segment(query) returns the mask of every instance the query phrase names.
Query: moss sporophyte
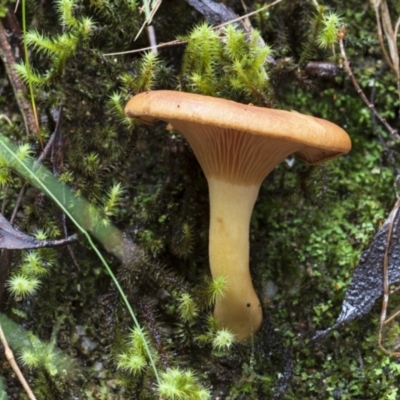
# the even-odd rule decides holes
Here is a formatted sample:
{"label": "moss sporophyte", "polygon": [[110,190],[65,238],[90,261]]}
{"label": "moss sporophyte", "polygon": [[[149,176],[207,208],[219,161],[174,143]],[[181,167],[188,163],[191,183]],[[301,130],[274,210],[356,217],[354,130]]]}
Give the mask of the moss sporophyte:
{"label": "moss sporophyte", "polygon": [[204,172],[208,182],[210,201],[210,218],[209,251],[211,273],[214,279],[221,276],[226,278],[226,288],[224,296],[216,302],[214,313],[219,328],[228,328],[235,334],[237,340],[244,341],[260,328],[262,320],[262,312],[260,302],[253,286],[249,270],[249,224],[253,208],[262,182],[275,166],[292,154],[312,164],[318,163],[338,156],[349,151],[351,147],[351,142],[346,132],[339,127],[327,121],[293,112],[276,110],[241,104],[227,100],[194,94],[171,91],[151,91],[136,95],[128,103],[125,110],[128,116],[149,123],[159,120],[166,121],[187,138]]}

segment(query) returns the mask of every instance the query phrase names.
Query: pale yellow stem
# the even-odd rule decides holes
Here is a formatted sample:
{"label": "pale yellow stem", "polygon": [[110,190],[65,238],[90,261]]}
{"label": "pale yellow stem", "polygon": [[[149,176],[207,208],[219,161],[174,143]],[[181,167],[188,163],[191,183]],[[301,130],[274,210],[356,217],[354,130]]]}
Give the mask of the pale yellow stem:
{"label": "pale yellow stem", "polygon": [[210,200],[210,230],[209,245],[210,267],[213,278],[225,276],[227,284],[224,297],[217,301],[214,312],[219,328],[228,328],[234,333],[239,341],[246,340],[259,329],[262,321],[262,312],[259,300],[253,287],[249,267],[249,225],[254,204],[257,198],[260,185],[237,185],[212,177],[208,177]]}

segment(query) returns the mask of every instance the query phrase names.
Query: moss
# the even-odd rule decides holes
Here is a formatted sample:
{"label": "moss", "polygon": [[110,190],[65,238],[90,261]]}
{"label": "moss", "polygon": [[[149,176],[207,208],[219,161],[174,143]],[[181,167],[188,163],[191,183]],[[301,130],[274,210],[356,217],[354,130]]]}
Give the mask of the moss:
{"label": "moss", "polygon": [[[285,399],[396,399],[399,364],[377,348],[379,305],[366,317],[341,329],[320,343],[310,343],[313,333],[334,323],[357,260],[383,222],[396,198],[393,187],[399,146],[373,120],[343,71],[332,77],[308,77],[304,70],[308,61],[338,62],[330,49],[319,48],[317,38],[323,27],[323,16],[336,10],[349,28],[346,47],[357,80],[383,116],[396,126],[398,101],[395,82],[390,70],[384,67],[375,32],[374,11],[356,2],[329,1],[317,10],[309,0],[283,2],[251,20],[271,50],[230,27],[215,34],[185,2],[163,1],[153,21],[159,42],[185,36],[189,45],[167,48],[157,56],[137,53],[111,57],[104,54],[148,45],[145,33],[134,43],[133,39],[144,18],[133,1],[57,1],[42,3],[28,2],[28,24],[31,34],[32,63],[39,81],[34,90],[45,144],[60,120],[60,155],[56,162],[47,157],[43,163],[71,187],[77,197],[84,196],[100,209],[103,222],[112,221],[139,246],[138,256],[122,264],[104,251],[142,325],[146,327],[158,370],[180,368],[184,390],[191,385],[201,394],[201,388],[212,387],[212,396],[229,399],[273,397],[273,393],[285,393]],[[211,306],[204,295],[208,274],[208,187],[195,157],[183,138],[166,131],[164,123],[149,127],[125,120],[122,107],[131,94],[151,88],[183,89],[316,115],[344,126],[353,139],[352,154],[313,168],[297,161],[282,163],[263,184],[251,222],[251,272],[264,306],[265,322],[252,345],[234,344],[220,352],[212,346]],[[75,360],[75,369],[67,381],[41,368],[21,367],[40,399],[56,393],[58,398],[153,398],[155,379],[148,366],[136,374],[118,367],[118,356],[127,351],[126,342],[133,325],[109,278],[82,237],[76,245],[51,251],[43,256],[50,271],[41,277],[41,287],[33,297],[21,300],[9,295],[4,300],[2,311],[37,337]],[[29,187],[23,194],[14,225],[31,235],[41,228],[51,238],[58,238],[75,229],[62,215],[59,209],[37,190]],[[29,144],[35,158],[42,152],[36,137],[27,137],[10,86],[3,86],[0,93],[0,106],[13,125],[0,118],[1,132],[17,144]],[[25,180],[0,163],[2,213],[9,219]],[[10,396],[19,396],[22,390],[8,367],[2,371]],[[383,332],[387,348],[398,345],[399,326],[395,321]],[[27,263],[23,255],[15,252],[9,267],[12,273]],[[45,50],[47,45],[61,44],[67,37],[74,42],[67,50],[61,46]],[[86,37],[82,24],[90,17],[94,24]],[[241,1],[225,2],[241,13]],[[195,303],[183,310],[184,295]],[[186,374],[188,369],[195,370],[196,384]],[[267,285],[278,289],[268,300]],[[259,6],[256,1],[246,3],[251,9]],[[392,296],[393,309],[400,300]],[[391,10],[397,10],[397,3],[390,2]],[[195,309],[196,318],[186,318]]]}

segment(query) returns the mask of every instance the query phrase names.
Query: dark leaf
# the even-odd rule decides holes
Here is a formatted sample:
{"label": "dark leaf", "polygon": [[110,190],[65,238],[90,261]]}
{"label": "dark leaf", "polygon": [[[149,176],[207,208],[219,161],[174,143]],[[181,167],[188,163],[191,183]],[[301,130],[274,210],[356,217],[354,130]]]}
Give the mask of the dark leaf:
{"label": "dark leaf", "polygon": [[76,241],[76,236],[72,235],[65,239],[49,241],[45,240],[45,241],[38,240],[35,238],[27,235],[13,228],[6,218],[0,213],[0,249],[7,249],[11,250],[20,249],[32,249],[46,247],[53,247],[66,245]]}
{"label": "dark leaf", "polygon": [[317,341],[339,327],[367,314],[372,308],[375,302],[383,293],[383,263],[387,242],[388,230],[393,218],[393,229],[388,251],[388,281],[390,285],[400,281],[400,214],[395,207],[382,227],[376,234],[369,249],[363,253],[361,257],[345,296],[342,306],[342,310],[335,324],[331,327],[323,331],[319,331],[312,339]]}
{"label": "dark leaf", "polygon": [[209,0],[187,0],[187,3],[194,8],[203,15],[207,22],[212,25],[217,25],[234,19],[238,17],[232,10],[223,4],[219,3]]}

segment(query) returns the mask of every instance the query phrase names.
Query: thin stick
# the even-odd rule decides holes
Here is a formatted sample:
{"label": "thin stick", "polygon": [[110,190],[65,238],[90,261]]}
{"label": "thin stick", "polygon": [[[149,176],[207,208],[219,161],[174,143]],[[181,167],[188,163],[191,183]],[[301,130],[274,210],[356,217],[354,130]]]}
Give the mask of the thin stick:
{"label": "thin stick", "polygon": [[[147,47],[138,49],[125,51],[121,52],[109,53],[103,54],[103,56],[111,56],[129,54],[141,52],[149,50],[153,50],[153,46],[152,46]],[[156,48],[160,48],[174,46],[184,44],[188,43],[187,42],[186,40],[176,40],[165,43],[157,44]]]}
{"label": "thin stick", "polygon": [[38,129],[35,120],[34,112],[31,103],[26,98],[27,91],[25,85],[16,73],[14,67],[16,63],[11,47],[7,39],[7,35],[3,26],[0,21],[0,54],[6,68],[6,72],[14,92],[17,103],[23,118],[27,134],[38,134]]}
{"label": "thin stick", "polygon": [[391,294],[395,293],[400,290],[400,286],[398,286],[394,288],[390,291],[390,295]]}
{"label": "thin stick", "polygon": [[397,37],[400,25],[400,17],[399,17],[396,23],[394,30],[394,38],[396,38]]}
{"label": "thin stick", "polygon": [[388,276],[389,258],[389,250],[395,221],[398,211],[400,207],[400,199],[398,199],[389,217],[389,225],[387,237],[386,247],[383,262],[383,294],[382,307],[380,321],[380,325],[378,335],[378,344],[381,350],[387,354],[394,356],[400,356],[400,353],[393,352],[386,350],[382,344],[382,331],[384,326],[386,322],[387,309],[389,298],[389,280]]}
{"label": "thin stick", "polygon": [[149,2],[145,0],[144,3],[145,3],[143,9],[144,10],[146,15],[146,19],[142,25],[135,38],[134,39],[135,42],[139,36],[146,25],[150,25],[155,14],[161,4],[162,0],[159,0],[150,11]]}
{"label": "thin stick", "polygon": [[361,98],[373,114],[385,127],[390,134],[398,140],[400,141],[400,136],[397,131],[397,130],[392,128],[387,122],[377,111],[374,105],[370,103],[368,99],[361,88],[358,84],[351,69],[350,64],[347,57],[344,46],[344,39],[346,34],[344,27],[339,34],[339,43],[341,55],[343,59],[343,63],[346,71],[351,80],[354,87]]}
{"label": "thin stick", "polygon": [[[397,46],[397,35],[400,23],[400,17],[397,21],[393,30],[388,4],[386,0],[375,0],[374,6],[377,22],[378,39],[385,59],[388,64],[394,73],[397,81],[397,90],[399,99],[400,101],[400,75],[399,54]],[[387,53],[383,38],[383,33],[385,34],[387,45],[389,50],[389,54]]]}
{"label": "thin stick", "polygon": [[381,4],[381,14],[383,30],[385,34],[387,45],[389,49],[389,53],[393,64],[395,74],[397,79],[399,79],[399,59],[396,41],[396,39],[392,25],[391,20],[389,9],[386,0],[383,0]]}
{"label": "thin stick", "polygon": [[5,350],[5,355],[11,366],[18,378],[25,390],[30,400],[37,400],[35,396],[24,377],[15,360],[14,355],[12,351],[9,346],[1,326],[1,323],[0,325],[0,339],[2,343]]}
{"label": "thin stick", "polygon": [[[385,325],[392,321],[395,318],[399,315],[400,315],[400,310],[396,312],[384,321],[384,323]],[[390,292],[393,293],[393,291]]]}
{"label": "thin stick", "polygon": [[382,28],[380,18],[379,8],[380,4],[378,5],[376,0],[375,1],[374,7],[375,11],[377,24],[377,28],[378,38],[382,52],[386,62],[393,71],[395,74],[396,72],[395,68],[386,50],[383,39]]}

